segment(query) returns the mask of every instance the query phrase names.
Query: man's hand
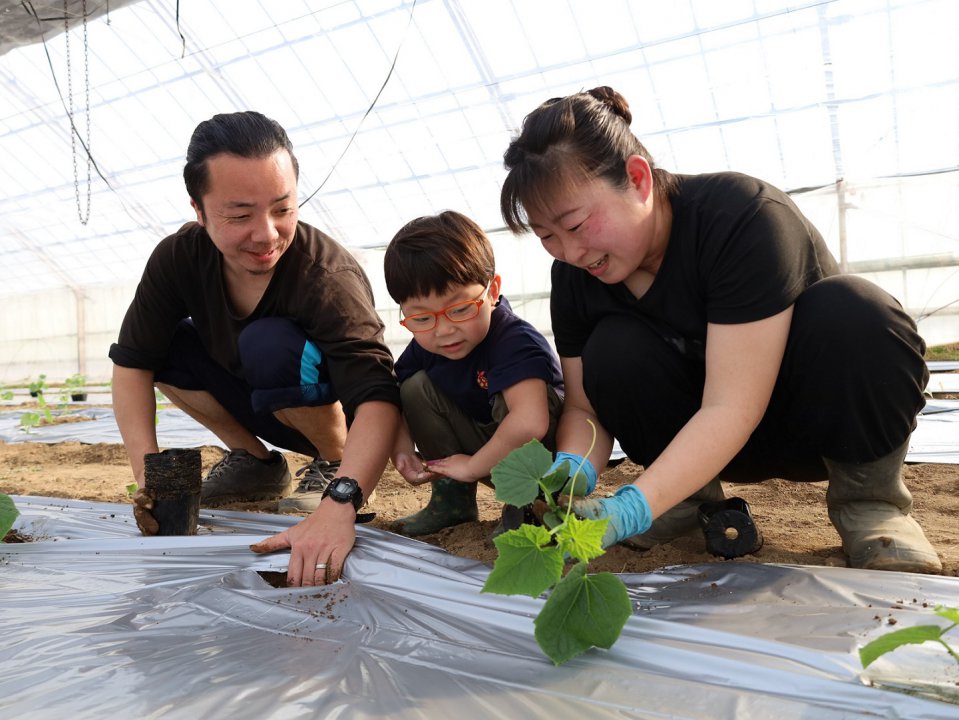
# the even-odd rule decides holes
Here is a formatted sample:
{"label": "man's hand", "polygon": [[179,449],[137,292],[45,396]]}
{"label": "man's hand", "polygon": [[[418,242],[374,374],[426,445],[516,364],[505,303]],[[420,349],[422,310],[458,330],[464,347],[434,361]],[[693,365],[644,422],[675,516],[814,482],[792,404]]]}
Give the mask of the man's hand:
{"label": "man's hand", "polygon": [[351,505],[338,503],[326,498],[310,516],[291,528],[250,546],[251,551],[258,553],[267,553],[291,549],[287,578],[288,587],[324,585],[335,582],[340,578],[345,560],[355,542],[355,511]]}
{"label": "man's hand", "polygon": [[132,497],[133,507],[133,514],[138,527],[144,536],[152,536],[157,534],[159,530],[159,525],[151,511],[153,508],[155,499],[150,491],[140,487]]}
{"label": "man's hand", "polygon": [[393,459],[393,463],[395,468],[410,485],[417,486],[438,479],[439,476],[429,470],[426,464],[419,457],[414,454],[408,453],[398,453]]}
{"label": "man's hand", "polygon": [[585,519],[608,519],[609,523],[602,539],[602,548],[607,548],[629,537],[645,532],[652,525],[652,514],[648,503],[642,491],[632,483],[620,488],[613,497],[599,499],[573,498],[565,497],[561,499],[570,505],[574,513],[579,517]]}

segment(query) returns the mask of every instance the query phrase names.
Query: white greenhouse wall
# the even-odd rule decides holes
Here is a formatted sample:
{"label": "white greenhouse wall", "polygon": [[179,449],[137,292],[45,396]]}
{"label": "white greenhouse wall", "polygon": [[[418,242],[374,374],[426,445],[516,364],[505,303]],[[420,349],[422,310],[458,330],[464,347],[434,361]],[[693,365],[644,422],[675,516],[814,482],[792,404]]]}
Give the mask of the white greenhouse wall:
{"label": "white greenhouse wall", "polygon": [[19,296],[6,297],[0,321],[0,383],[7,385],[23,384],[37,378],[40,373],[47,375],[47,383],[58,383],[74,373],[82,372],[90,383],[107,381],[113,368],[107,355],[111,343],[115,341],[120,323],[136,288],[134,284],[119,286],[93,286],[82,289],[82,307],[85,330],[85,347],[83,362],[79,359],[78,326],[78,298],[72,290],[66,288]]}
{"label": "white greenhouse wall", "polygon": [[[847,241],[850,270],[878,263],[882,268],[859,273],[897,298],[919,325],[920,332],[930,346],[959,341],[959,253],[954,235],[956,220],[953,213],[943,213],[942,178],[898,182],[895,191],[878,183],[853,188],[847,195]],[[53,384],[76,372],[83,372],[90,383],[107,382],[113,369],[107,355],[135,289],[135,282],[109,286],[90,286],[82,289],[82,306],[86,335],[84,359],[78,357],[78,295],[66,288],[5,298],[0,323],[0,385],[22,385],[44,372]],[[516,237],[504,229],[489,232],[496,256],[497,272],[503,277],[503,292],[517,312],[551,339],[549,308],[549,274],[551,262],[534,235]],[[411,339],[410,335],[399,323],[399,310],[387,292],[383,278],[383,249],[352,248],[373,286],[377,309],[386,324],[386,342],[397,356]],[[836,192],[832,187],[793,196],[796,202],[821,231],[833,253],[840,258]],[[954,174],[946,185],[954,193],[958,185]]]}

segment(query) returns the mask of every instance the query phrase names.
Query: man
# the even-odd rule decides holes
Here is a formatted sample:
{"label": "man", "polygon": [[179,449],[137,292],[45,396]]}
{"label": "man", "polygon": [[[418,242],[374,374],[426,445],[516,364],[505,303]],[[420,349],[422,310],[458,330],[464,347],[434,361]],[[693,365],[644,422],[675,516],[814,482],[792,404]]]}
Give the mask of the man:
{"label": "man", "polygon": [[217,115],[196,127],[188,149],[184,178],[197,219],[161,241],[151,256],[110,356],[114,363],[113,392],[115,415],[140,490],[135,498],[138,525],[145,534],[157,531],[150,498],[144,490],[144,454],[157,452],[154,386],[194,419],[214,432],[230,450],[204,479],[201,502],[209,507],[233,501],[277,498],[287,494],[291,482],[285,459],[262,442],[313,456],[293,496],[281,500],[280,509],[311,512],[301,523],[252,547],[257,553],[292,548],[287,582],[294,586],[335,582],[355,539],[355,512],[374,489],[388,458],[399,416],[399,393],[368,280],[355,259],[340,245],[316,229],[298,221],[297,191],[298,165],[288,136],[279,124],[254,111]]}

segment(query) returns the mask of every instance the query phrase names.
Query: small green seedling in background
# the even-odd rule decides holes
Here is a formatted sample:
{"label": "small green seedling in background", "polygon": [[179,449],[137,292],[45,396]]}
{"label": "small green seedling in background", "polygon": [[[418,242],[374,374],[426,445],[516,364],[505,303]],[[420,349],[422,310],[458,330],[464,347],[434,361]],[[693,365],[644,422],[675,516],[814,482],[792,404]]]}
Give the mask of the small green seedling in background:
{"label": "small green seedling in background", "polygon": [[[610,572],[587,575],[587,562],[604,554],[601,541],[609,520],[578,519],[568,508],[562,509],[553,497],[560,491],[569,492],[570,486],[586,480],[577,472],[570,482],[566,465],[551,473],[552,455],[540,442],[534,440],[512,452],[492,469],[492,478],[497,500],[519,507],[530,505],[541,493],[550,509],[543,517],[545,526],[524,524],[495,538],[498,556],[482,591],[507,595],[520,594],[536,597],[553,588],[534,623],[536,640],[543,651],[557,666],[593,647],[610,648],[618,638],[633,609],[623,582]],[[576,561],[564,577],[563,571],[567,557]]]}
{"label": "small green seedling in background", "polygon": [[[162,392],[155,388],[155,398],[158,409],[161,403],[167,403],[168,399],[164,395]],[[159,423],[159,415],[157,410],[155,413],[154,423],[157,427]]]}
{"label": "small green seedling in background", "polygon": [[0,399],[5,401],[12,400],[14,395],[12,391],[1,386],[0,387]]}
{"label": "small green seedling in background", "polygon": [[38,406],[43,415],[43,417],[47,422],[52,424],[54,421],[54,417],[42,393],[40,393],[37,398]]}
{"label": "small green seedling in background", "polygon": [[138,489],[138,484],[134,482],[126,485],[126,491],[129,497],[131,497],[135,494]]}
{"label": "small green seedling in background", "polygon": [[15,519],[20,515],[14,504],[12,498],[5,494],[0,493],[0,543],[2,543],[4,538],[12,527]]}
{"label": "small green seedling in background", "polygon": [[29,391],[32,396],[39,397],[42,395],[47,386],[46,381],[46,374],[40,374],[37,380],[30,383],[28,387]]}
{"label": "small green seedling in background", "polygon": [[77,373],[68,377],[64,380],[64,384],[61,390],[59,398],[61,403],[65,404],[71,401],[74,395],[80,395],[83,391],[83,389],[86,384],[86,378],[83,374]]}
{"label": "small green seedling in background", "polygon": [[39,425],[41,421],[41,417],[40,413],[29,411],[21,414],[20,419],[20,429],[26,433],[30,434],[33,428]]}
{"label": "small green seedling in background", "polygon": [[54,417],[41,391],[37,396],[37,401],[40,412],[35,412],[31,411],[22,413],[20,419],[20,427],[25,433],[30,433],[32,428],[39,426],[45,420],[49,423],[54,423]]}
{"label": "small green seedling in background", "polygon": [[888,633],[870,642],[859,650],[860,659],[864,669],[883,655],[907,644],[921,644],[927,642],[937,642],[943,646],[951,657],[959,664],[959,655],[941,637],[956,627],[959,622],[959,609],[941,606],[937,606],[933,611],[938,615],[950,621],[951,625],[944,627],[937,625],[923,625],[900,629]]}

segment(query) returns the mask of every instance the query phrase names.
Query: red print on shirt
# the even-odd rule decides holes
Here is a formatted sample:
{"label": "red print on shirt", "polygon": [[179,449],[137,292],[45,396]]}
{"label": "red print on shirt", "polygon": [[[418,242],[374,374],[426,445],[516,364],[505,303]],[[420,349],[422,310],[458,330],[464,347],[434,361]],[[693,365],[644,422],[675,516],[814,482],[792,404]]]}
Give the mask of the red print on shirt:
{"label": "red print on shirt", "polygon": [[476,381],[478,386],[484,390],[488,389],[488,380],[486,374],[484,370],[477,371]]}

